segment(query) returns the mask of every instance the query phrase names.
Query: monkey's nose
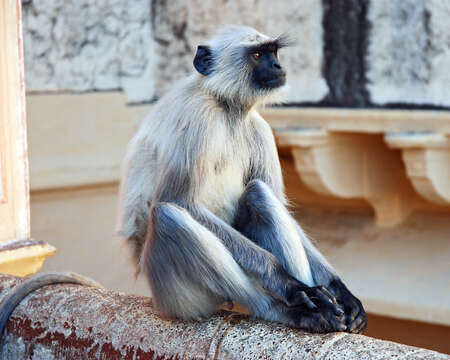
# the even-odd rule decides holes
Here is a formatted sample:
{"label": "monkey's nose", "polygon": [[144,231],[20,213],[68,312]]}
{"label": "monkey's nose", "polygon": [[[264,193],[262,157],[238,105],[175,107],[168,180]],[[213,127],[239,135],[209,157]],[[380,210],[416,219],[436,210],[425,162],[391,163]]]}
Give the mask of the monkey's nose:
{"label": "monkey's nose", "polygon": [[284,77],[286,76],[286,72],[282,67],[278,65],[279,66],[275,68],[277,69],[276,72],[279,77]]}
{"label": "monkey's nose", "polygon": [[286,73],[277,60],[272,63],[272,70],[276,76],[281,77],[285,77],[286,75]]}

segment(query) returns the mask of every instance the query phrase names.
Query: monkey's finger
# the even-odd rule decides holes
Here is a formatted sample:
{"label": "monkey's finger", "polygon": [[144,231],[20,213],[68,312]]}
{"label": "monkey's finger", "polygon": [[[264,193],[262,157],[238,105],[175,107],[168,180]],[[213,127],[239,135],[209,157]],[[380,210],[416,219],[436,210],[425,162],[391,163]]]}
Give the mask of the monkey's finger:
{"label": "monkey's finger", "polygon": [[314,295],[318,298],[325,302],[327,302],[331,304],[335,304],[332,299],[327,296],[320,288],[316,288],[318,289],[315,289]]}
{"label": "monkey's finger", "polygon": [[300,298],[305,305],[310,309],[316,309],[317,307],[309,298],[304,291],[300,291],[302,292],[297,293]]}
{"label": "monkey's finger", "polygon": [[325,286],[321,286],[320,289],[323,293],[325,293],[333,303],[337,304],[338,302],[336,298]]}
{"label": "monkey's finger", "polygon": [[355,329],[355,333],[359,333],[357,334],[363,333],[367,326],[367,318],[364,314],[364,316],[362,316],[363,320],[359,326]]}
{"label": "monkey's finger", "polygon": [[344,318],[345,320],[345,312],[342,307],[342,306],[338,305],[340,304],[335,304],[334,311],[335,315],[336,315],[341,318]]}
{"label": "monkey's finger", "polygon": [[317,313],[311,313],[306,316],[302,317],[300,321],[300,328],[310,332],[317,333],[325,333],[335,331],[335,329],[331,323],[321,314]]}
{"label": "monkey's finger", "polygon": [[321,314],[321,318],[322,316],[327,322],[329,324],[328,331],[346,331],[347,327],[344,321],[341,319],[337,317],[332,313],[328,311]]}
{"label": "monkey's finger", "polygon": [[365,325],[365,316],[360,316],[354,320],[348,327],[348,331],[353,333],[357,333],[360,328],[361,327]]}
{"label": "monkey's finger", "polygon": [[326,288],[322,286],[318,286],[318,287],[309,288],[312,290],[309,292],[309,296],[317,298],[327,303],[336,304],[337,304],[337,302],[333,296],[331,294],[331,298],[325,291],[322,290]]}
{"label": "monkey's finger", "polygon": [[334,314],[340,317],[344,317],[344,312],[342,308],[337,304],[332,304],[331,306],[333,310]]}
{"label": "monkey's finger", "polygon": [[310,297],[319,299],[320,300],[326,303],[333,304],[332,300],[327,297],[319,288],[315,288],[311,295],[310,296]]}
{"label": "monkey's finger", "polygon": [[367,325],[367,322],[366,321],[362,321],[360,325],[353,331],[353,333],[358,334],[362,334],[364,331]]}
{"label": "monkey's finger", "polygon": [[358,315],[352,320],[351,321],[347,321],[348,328],[352,330],[351,331],[355,333],[359,333],[364,330],[367,324],[367,317],[364,311],[359,311]]}
{"label": "monkey's finger", "polygon": [[321,290],[317,289],[316,294],[315,294],[318,298],[326,303],[328,303],[331,308],[332,308],[334,313],[339,316],[345,315],[344,314],[344,312],[337,303],[334,303],[329,297],[324,294]]}
{"label": "monkey's finger", "polygon": [[345,331],[347,330],[347,326],[337,318],[331,317],[329,320],[330,324],[333,326],[334,330],[339,331]]}
{"label": "monkey's finger", "polygon": [[357,318],[361,311],[359,306],[353,306],[351,309],[350,314],[348,316],[349,322],[352,322]]}

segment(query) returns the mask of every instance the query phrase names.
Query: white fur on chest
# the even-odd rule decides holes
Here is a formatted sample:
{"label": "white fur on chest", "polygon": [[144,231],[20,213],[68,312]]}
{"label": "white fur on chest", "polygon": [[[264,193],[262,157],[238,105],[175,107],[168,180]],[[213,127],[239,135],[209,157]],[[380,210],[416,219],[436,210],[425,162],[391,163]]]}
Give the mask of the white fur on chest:
{"label": "white fur on chest", "polygon": [[249,152],[246,142],[242,141],[242,138],[233,138],[225,128],[218,126],[215,132],[211,135],[206,158],[204,177],[202,183],[198,196],[198,201],[216,215],[228,223],[232,223],[238,206],[238,202],[244,191],[244,180],[245,170],[249,162]]}
{"label": "white fur on chest", "polygon": [[214,168],[214,163],[209,169],[208,167],[207,175],[202,183],[199,196],[198,201],[216,215],[228,223],[232,223],[237,210],[238,202],[244,190],[243,180],[244,176],[244,170],[239,161],[231,161],[222,168],[217,171]]}

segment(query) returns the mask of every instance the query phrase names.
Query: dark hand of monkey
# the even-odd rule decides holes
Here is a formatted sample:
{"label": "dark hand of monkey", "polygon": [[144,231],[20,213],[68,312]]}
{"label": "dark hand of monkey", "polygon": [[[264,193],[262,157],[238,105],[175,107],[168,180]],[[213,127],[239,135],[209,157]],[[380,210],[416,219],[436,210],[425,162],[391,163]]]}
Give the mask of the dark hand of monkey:
{"label": "dark hand of monkey", "polygon": [[315,333],[322,333],[342,331],[347,331],[344,314],[336,315],[330,306],[316,306],[316,308],[312,310],[304,306],[287,307],[283,304],[278,305],[284,309],[282,311],[288,319],[289,325],[307,331]]}
{"label": "dark hand of monkey", "polygon": [[285,303],[289,306],[294,306],[303,305],[312,310],[319,308],[328,308],[334,312],[338,316],[345,314],[339,305],[335,297],[326,287],[322,286],[310,287],[303,283],[292,278],[285,284],[286,288],[286,296]]}
{"label": "dark hand of monkey", "polygon": [[362,304],[348,289],[342,281],[338,279],[335,279],[330,283],[329,288],[335,295],[338,303],[343,307],[345,314],[345,322],[347,326],[347,331],[353,333],[362,333],[367,325],[367,317],[364,309]]}
{"label": "dark hand of monkey", "polygon": [[324,286],[310,287],[290,276],[285,283],[285,297],[280,299],[286,306],[284,311],[289,318],[292,326],[311,332],[323,332],[348,331],[345,313],[335,296]]}

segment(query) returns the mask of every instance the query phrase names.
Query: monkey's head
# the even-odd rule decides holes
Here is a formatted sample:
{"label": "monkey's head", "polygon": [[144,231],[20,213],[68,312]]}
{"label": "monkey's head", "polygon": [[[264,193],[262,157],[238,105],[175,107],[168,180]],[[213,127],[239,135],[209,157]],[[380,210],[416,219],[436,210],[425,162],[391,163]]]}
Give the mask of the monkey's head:
{"label": "monkey's head", "polygon": [[289,40],[285,35],[277,38],[271,38],[249,27],[228,26],[204,45],[199,45],[193,63],[195,68],[201,75],[200,81],[204,87],[221,101],[250,105],[270,99],[286,82],[286,73],[278,60],[278,49],[291,45]]}

